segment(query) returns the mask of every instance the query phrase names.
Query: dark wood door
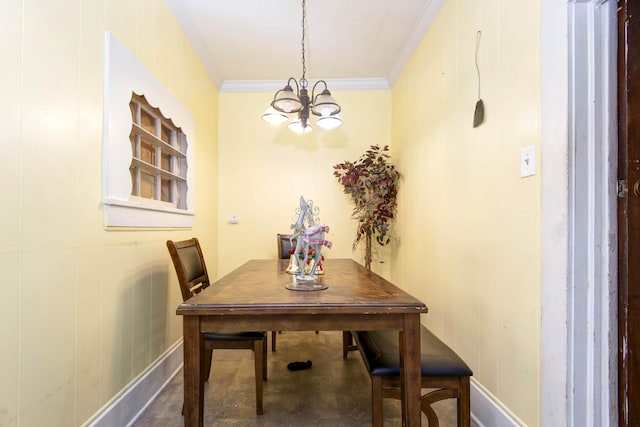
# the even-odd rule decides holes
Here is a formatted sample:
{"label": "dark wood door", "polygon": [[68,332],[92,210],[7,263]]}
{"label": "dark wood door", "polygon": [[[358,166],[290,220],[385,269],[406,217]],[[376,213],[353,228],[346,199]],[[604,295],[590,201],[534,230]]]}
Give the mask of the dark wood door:
{"label": "dark wood door", "polygon": [[626,189],[619,187],[618,222],[618,278],[618,325],[619,401],[619,426],[640,426],[640,420],[640,172],[640,0],[618,0],[618,154],[618,178]]}

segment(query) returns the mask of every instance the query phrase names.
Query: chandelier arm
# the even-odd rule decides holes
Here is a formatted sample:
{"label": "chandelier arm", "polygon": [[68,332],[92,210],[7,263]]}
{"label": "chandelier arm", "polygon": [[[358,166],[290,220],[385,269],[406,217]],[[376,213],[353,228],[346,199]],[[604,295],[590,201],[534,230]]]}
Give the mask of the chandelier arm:
{"label": "chandelier arm", "polygon": [[292,82],[295,84],[296,88],[296,95],[299,96],[300,94],[300,87],[298,83],[294,77],[290,77],[288,80],[287,85],[292,86],[291,83]]}
{"label": "chandelier arm", "polygon": [[324,90],[328,90],[328,87],[325,81],[323,80],[319,80],[313,85],[312,92],[311,103],[312,105],[315,104],[317,97],[321,95],[323,93],[321,92],[317,94],[316,93],[316,87],[320,84],[322,83],[324,86]]}

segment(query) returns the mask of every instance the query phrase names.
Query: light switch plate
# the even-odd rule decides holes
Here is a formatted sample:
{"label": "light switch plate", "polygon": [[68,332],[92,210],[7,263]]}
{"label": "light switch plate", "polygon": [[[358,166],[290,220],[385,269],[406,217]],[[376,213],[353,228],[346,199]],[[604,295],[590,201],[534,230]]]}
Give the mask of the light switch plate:
{"label": "light switch plate", "polygon": [[521,149],[521,159],[520,163],[521,169],[521,177],[526,177],[535,175],[536,171],[536,149],[535,145],[530,145],[532,146],[525,147]]}

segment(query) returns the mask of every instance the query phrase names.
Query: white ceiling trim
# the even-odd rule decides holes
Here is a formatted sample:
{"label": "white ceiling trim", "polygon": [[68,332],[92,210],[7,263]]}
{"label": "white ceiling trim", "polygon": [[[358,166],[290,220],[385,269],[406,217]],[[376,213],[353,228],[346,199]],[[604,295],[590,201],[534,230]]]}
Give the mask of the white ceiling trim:
{"label": "white ceiling trim", "polygon": [[[281,80],[225,80],[220,87],[220,93],[226,93],[259,92],[273,92],[282,89],[288,80],[284,78]],[[386,90],[390,89],[389,81],[385,78],[364,78],[362,79],[324,79],[330,91],[336,91],[341,90],[345,91],[352,90]],[[309,80],[309,89],[311,89],[317,80]]]}

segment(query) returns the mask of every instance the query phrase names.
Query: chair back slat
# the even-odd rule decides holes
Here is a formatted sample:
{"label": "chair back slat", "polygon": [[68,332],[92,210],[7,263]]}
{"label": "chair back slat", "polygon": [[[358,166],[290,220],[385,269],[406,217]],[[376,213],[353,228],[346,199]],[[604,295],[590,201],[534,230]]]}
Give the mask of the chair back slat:
{"label": "chair back slat", "polygon": [[287,234],[277,234],[277,239],[278,253],[279,259],[290,259],[290,254],[291,248],[296,246],[297,238],[291,235]]}

